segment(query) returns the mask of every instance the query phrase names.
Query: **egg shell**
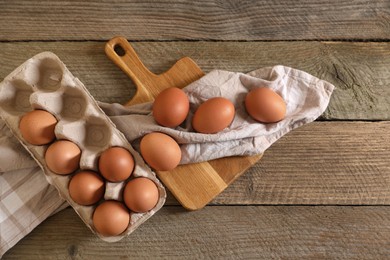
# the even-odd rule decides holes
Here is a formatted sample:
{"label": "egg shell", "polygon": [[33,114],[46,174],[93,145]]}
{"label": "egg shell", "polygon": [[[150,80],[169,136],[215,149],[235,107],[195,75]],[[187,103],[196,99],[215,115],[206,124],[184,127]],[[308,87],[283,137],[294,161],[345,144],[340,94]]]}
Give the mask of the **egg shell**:
{"label": "egg shell", "polygon": [[129,151],[124,148],[120,147],[111,147],[104,151],[101,155],[99,159],[99,170],[105,179],[112,182],[116,182],[123,181],[129,178],[133,171],[134,167],[134,161],[133,157]]}
{"label": "egg shell", "polygon": [[142,156],[149,166],[156,170],[163,171],[168,171],[174,169],[179,163],[181,159],[181,151],[179,146],[175,140],[171,137],[162,133],[154,132],[146,135],[142,138],[140,145],[140,150]]}
{"label": "egg shell", "polygon": [[105,201],[98,206],[97,206],[93,214],[93,224],[96,231],[100,234],[106,236],[115,236],[119,235],[124,232],[127,228],[129,224],[130,220],[130,214],[128,210],[123,203],[116,201]]}
{"label": "egg shell", "polygon": [[105,183],[102,177],[98,173],[91,171],[80,171],[74,175],[71,179],[69,183],[69,194],[72,199],[77,203],[81,205],[86,205],[84,206],[92,205],[96,203],[103,198],[105,189]]}
{"label": "egg shell", "polygon": [[172,87],[173,88],[168,88],[159,93],[155,100],[153,104],[153,116],[157,123],[163,126],[170,127],[176,127],[182,123],[183,123],[187,116],[189,111],[189,100],[187,96],[184,91],[178,88]]}
{"label": "egg shell", "polygon": [[[50,52],[43,52],[29,59],[4,78],[0,85],[0,115],[17,140],[21,143],[41,167],[47,181],[57,189],[61,197],[65,199],[72,207],[89,229],[101,239],[107,242],[116,242],[129,235],[158,211],[164,204],[166,197],[165,188],[146,164],[139,153],[135,151],[126,138],[116,127],[110,119],[100,108],[81,81],[72,75],[63,62],[54,54]],[[20,119],[27,113],[34,110],[44,110],[52,114],[58,121],[55,127],[55,135],[58,140],[69,140],[78,146],[82,152],[79,165],[80,170],[87,170],[98,171],[98,160],[101,153],[110,147],[122,147],[129,151],[133,157],[135,166],[130,178],[143,177],[149,178],[157,185],[159,192],[158,202],[153,209],[145,213],[132,213],[130,223],[125,231],[119,235],[107,236],[98,233],[93,226],[93,213],[97,204],[86,206],[76,203],[69,194],[69,183],[73,174],[63,175],[53,172],[46,163],[45,154],[50,144],[42,145],[33,145],[27,142],[21,134],[19,127]],[[105,181],[105,187],[104,200],[122,200],[123,190],[126,181],[116,182]]]}
{"label": "egg shell", "polygon": [[154,182],[147,178],[140,177],[129,181],[126,185],[124,191],[123,197],[126,205],[129,209],[135,212],[146,212],[154,208],[158,202],[159,194],[157,186]]}
{"label": "egg shell", "polygon": [[208,100],[201,104],[195,112],[193,117],[192,124],[193,128],[198,132],[206,134],[213,134],[221,131],[230,125],[234,118],[235,113],[235,109],[233,103],[229,100],[225,98],[221,97],[216,97]]}
{"label": "egg shell", "polygon": [[75,171],[79,168],[79,164],[81,156],[81,151],[79,147],[71,141],[65,140],[59,140],[50,145],[46,151],[45,156],[45,160],[47,165],[50,170],[58,174],[63,175],[69,174]]}
{"label": "egg shell", "polygon": [[50,113],[46,111],[42,110],[34,110],[27,113],[21,118],[20,122],[19,127],[21,134],[26,141],[33,145],[43,145],[47,144],[51,142],[55,139],[55,127],[57,123],[57,119]]}
{"label": "egg shell", "polygon": [[277,122],[281,120],[285,117],[286,111],[286,104],[282,97],[275,92],[271,89],[264,87],[260,87],[252,90],[246,95],[245,102],[245,106],[246,110],[251,117],[256,120],[260,122],[267,123],[273,123]]}

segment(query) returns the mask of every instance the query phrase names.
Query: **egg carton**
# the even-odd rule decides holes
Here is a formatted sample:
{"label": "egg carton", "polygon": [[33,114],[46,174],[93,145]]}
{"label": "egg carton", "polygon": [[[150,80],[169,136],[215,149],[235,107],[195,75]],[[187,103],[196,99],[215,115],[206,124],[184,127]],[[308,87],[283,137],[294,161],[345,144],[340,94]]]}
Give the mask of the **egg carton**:
{"label": "egg carton", "polygon": [[[48,182],[56,187],[61,197],[65,199],[74,209],[86,225],[98,236],[102,239],[109,242],[115,242],[128,235],[160,209],[166,200],[166,191],[155,175],[145,163],[139,153],[135,151],[124,136],[101,109],[80,80],[72,75],[63,62],[54,54],[50,52],[43,52],[31,58],[17,68],[0,83],[0,115],[16,137],[43,169]],[[28,143],[24,140],[19,129],[19,123],[22,116],[33,109],[40,109],[48,111],[56,117],[58,122],[55,128],[56,140],[64,139],[69,140],[77,144],[81,150],[80,169],[98,171],[98,158],[103,151],[112,146],[120,146],[125,148],[132,154],[135,164],[134,171],[128,180],[117,183],[106,182],[104,200],[114,200],[123,201],[122,195],[125,184],[134,177],[146,177],[154,181],[158,188],[160,197],[155,207],[146,213],[139,213],[131,212],[131,218],[130,223],[126,231],[120,235],[108,237],[103,236],[94,230],[92,220],[93,212],[97,205],[87,206],[80,205],[73,201],[69,194],[68,186],[72,175],[57,175],[48,168],[44,158],[45,152],[49,145],[36,146]]]}

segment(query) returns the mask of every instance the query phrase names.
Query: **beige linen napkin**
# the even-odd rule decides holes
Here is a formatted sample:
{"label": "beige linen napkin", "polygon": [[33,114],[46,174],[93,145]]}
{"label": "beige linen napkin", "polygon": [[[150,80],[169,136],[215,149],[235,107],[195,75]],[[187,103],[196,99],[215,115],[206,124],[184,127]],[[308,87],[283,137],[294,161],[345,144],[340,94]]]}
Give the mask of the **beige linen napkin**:
{"label": "beige linen napkin", "polygon": [[[217,158],[236,155],[251,155],[264,152],[268,147],[282,136],[295,128],[314,120],[323,113],[329,102],[334,86],[309,74],[302,71],[283,66],[275,66],[254,71],[248,74],[236,73],[217,70],[213,71],[184,89],[189,97],[191,105],[189,116],[183,125],[174,129],[162,127],[156,124],[151,113],[152,103],[148,103],[127,107],[117,104],[111,104],[99,103],[102,108],[132,144],[137,149],[140,137],[149,132],[156,131],[167,133],[176,139],[181,145],[183,155],[181,163],[185,164],[193,162],[205,161]],[[53,212],[64,207],[64,202],[59,196],[53,187],[47,183],[43,174],[28,154],[7,129],[0,120],[1,131],[0,136],[0,197],[0,256]],[[236,116],[231,125],[222,132],[211,135],[202,134],[193,132],[191,125],[192,116],[199,104],[212,97],[221,96],[232,101],[236,109]],[[243,103],[246,93],[255,87],[269,87],[281,95],[287,103],[287,111],[286,118],[280,122],[272,124],[261,124],[250,118],[245,111]]]}
{"label": "beige linen napkin", "polygon": [[[157,131],[168,134],[181,144],[182,156],[181,164],[205,161],[228,156],[243,155],[252,155],[264,152],[268,147],[282,136],[297,127],[313,121],[324,112],[329,102],[334,86],[307,73],[302,71],[283,66],[277,66],[255,70],[247,74],[216,70],[209,73],[200,79],[189,85],[184,89],[190,99],[190,112],[184,124],[174,129],[157,125],[152,116],[152,102],[128,107],[117,104],[100,104],[101,107],[132,144],[137,149],[140,137],[150,132]],[[193,115],[198,106],[206,100],[216,96],[224,97],[230,100],[235,106],[236,112],[234,120],[230,126],[217,134],[207,134],[195,133],[191,125]],[[245,110],[244,101],[246,95],[250,90],[259,87],[267,87],[272,89],[282,96],[287,104],[286,118],[278,123],[266,124],[257,122],[250,117]]]}

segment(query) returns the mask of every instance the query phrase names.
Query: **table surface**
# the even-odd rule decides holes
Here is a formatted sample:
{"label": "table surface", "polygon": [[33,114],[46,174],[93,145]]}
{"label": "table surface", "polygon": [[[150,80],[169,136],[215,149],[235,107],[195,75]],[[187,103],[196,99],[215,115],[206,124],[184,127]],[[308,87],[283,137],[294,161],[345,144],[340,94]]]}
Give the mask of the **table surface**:
{"label": "table surface", "polygon": [[22,62],[41,51],[54,51],[99,101],[125,103],[134,93],[134,85],[104,54],[104,42],[117,35],[122,35],[130,41],[148,68],[157,73],[165,72],[179,57],[188,56],[194,59],[205,72],[215,69],[245,72],[266,66],[281,64],[303,70],[334,84],[336,88],[328,108],[319,119],[286,135],[265,152],[264,157],[201,211],[192,212],[185,211],[172,196],[168,196],[166,206],[128,237],[117,243],[107,244],[93,235],[70,208],[52,216],[5,254],[4,259],[33,259],[37,258],[84,259],[124,257],[139,258],[163,257],[168,258],[303,258],[316,259],[327,258],[378,259],[390,256],[390,62],[390,1],[365,1],[357,0],[319,1],[315,0],[297,1],[280,0],[270,1],[169,1],[0,1],[0,80],[7,75]]}

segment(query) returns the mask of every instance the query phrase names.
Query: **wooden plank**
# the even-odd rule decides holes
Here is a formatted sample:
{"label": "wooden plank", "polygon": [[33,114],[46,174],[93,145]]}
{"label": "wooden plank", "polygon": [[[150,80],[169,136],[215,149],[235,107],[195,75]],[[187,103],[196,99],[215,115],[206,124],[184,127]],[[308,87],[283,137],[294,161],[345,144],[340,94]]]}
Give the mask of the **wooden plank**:
{"label": "wooden plank", "polygon": [[[275,205],[282,204],[293,205],[390,205],[390,153],[390,122],[316,122],[295,130],[283,137],[266,151],[262,159],[232,184],[214,200],[209,205],[216,205],[260,204]],[[172,195],[168,195],[166,205],[179,205]]]}
{"label": "wooden plank", "polygon": [[212,202],[212,204],[282,204],[367,205],[390,205],[390,135],[390,122],[316,122],[297,129],[283,137],[266,151],[262,159],[231,185]]}
{"label": "wooden plank", "polygon": [[56,257],[62,259],[92,259],[135,258],[139,259],[162,258],[220,259],[224,258],[233,259],[242,258],[261,259],[334,259],[384,259],[390,255],[390,207],[337,207],[241,206],[222,206],[220,207],[207,207],[200,211],[189,213],[179,207],[165,207],[128,237],[117,243],[107,243],[100,240],[89,231],[74,212],[69,208],[45,221],[29,235],[4,255],[4,259],[36,259]]}
{"label": "wooden plank", "polygon": [[243,1],[245,2],[209,0],[193,1],[174,1],[170,0],[158,1],[90,1],[86,2],[80,0],[70,3],[63,1],[0,1],[1,14],[0,21],[0,40],[6,41],[21,40],[107,40],[116,35],[122,35],[132,40],[175,40],[179,39],[224,40],[271,40],[362,39],[389,39],[390,35],[389,13],[390,9],[389,2],[385,0],[369,1],[358,0],[322,1],[311,0],[307,1],[291,1],[285,0],[271,1]]}
{"label": "wooden plank", "polygon": [[[336,88],[330,104],[323,116],[324,119],[353,120],[390,120],[390,46],[389,42],[380,43],[372,42],[353,43],[349,42],[137,42],[132,44],[146,66],[156,73],[161,73],[173,65],[176,60],[184,56],[192,57],[205,72],[215,69],[246,72],[266,66],[281,64],[303,70],[334,84]],[[104,54],[104,43],[96,42],[29,42],[27,43],[0,43],[0,79],[4,77],[24,61],[38,52],[49,50],[55,52],[68,66],[72,73],[81,79],[98,101],[125,103],[134,93],[135,87],[125,74],[116,67]]]}
{"label": "wooden plank", "polygon": [[[274,205],[282,204],[289,205],[303,204],[308,205],[390,205],[390,135],[390,121],[384,122],[315,122],[297,129],[283,137],[266,151],[261,161],[250,169],[215,199],[210,203],[214,205],[265,204]],[[170,194],[165,204],[170,205],[180,205]]]}

